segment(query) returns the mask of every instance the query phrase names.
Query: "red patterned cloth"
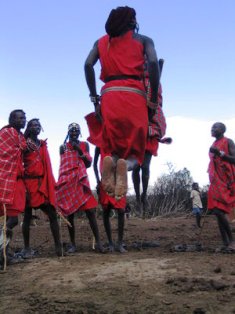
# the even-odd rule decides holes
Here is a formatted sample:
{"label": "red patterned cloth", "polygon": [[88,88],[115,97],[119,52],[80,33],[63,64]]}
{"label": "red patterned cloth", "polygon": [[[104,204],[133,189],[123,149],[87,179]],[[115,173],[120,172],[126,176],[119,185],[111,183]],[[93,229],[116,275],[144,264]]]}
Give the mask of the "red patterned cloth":
{"label": "red patterned cloth", "polygon": [[[112,80],[105,84],[102,88],[101,94],[104,93],[101,97],[101,109],[103,121],[102,122],[99,140],[97,143],[97,124],[88,125],[90,132],[90,136],[89,140],[98,147],[102,148],[106,155],[115,154],[121,158],[126,159],[131,156],[136,157],[141,164],[143,162],[146,142],[148,119],[147,113],[146,98],[136,92],[130,91],[126,91],[114,90],[103,93],[106,89],[116,87],[133,88],[145,95],[145,88],[142,80],[127,79],[125,80]],[[98,40],[98,46],[100,61],[102,69],[100,78],[104,82],[107,77],[119,75],[134,75],[139,77],[143,77],[144,55],[144,51],[143,46],[140,42],[133,38],[133,31],[130,31],[120,37],[115,37],[110,41],[107,35]],[[92,139],[92,134],[96,136]],[[94,132],[91,131],[95,128]]]}
{"label": "red patterned cloth", "polygon": [[[226,213],[230,213],[235,206],[235,166],[227,161],[222,160],[222,158],[211,153],[209,154],[210,160],[208,169],[210,184],[208,192],[208,209],[218,208],[226,212]],[[225,154],[228,154],[228,138],[224,137],[215,141],[212,146],[217,148],[225,152]]]}
{"label": "red patterned cloth", "polygon": [[[85,165],[82,159],[79,155],[77,151],[75,151],[70,143],[65,144],[65,152],[61,156],[59,175],[58,181],[56,185],[56,198],[58,207],[59,207],[64,215],[70,215],[74,213],[79,210],[86,210],[97,207],[98,204],[91,191],[87,173]],[[84,155],[91,161],[92,159],[86,149],[86,142],[80,142],[80,147]]]}
{"label": "red patterned cloth", "polygon": [[[159,139],[160,139],[165,135],[166,129],[166,122],[164,114],[162,108],[162,88],[160,83],[158,91],[158,105],[155,113],[151,121],[149,121],[148,133],[146,147],[146,151],[149,151],[153,156],[157,156],[157,153],[159,145]],[[149,82],[147,77],[145,84],[149,85]]]}
{"label": "red patterned cloth", "polygon": [[9,216],[17,216],[19,213],[24,211],[25,203],[25,188],[22,180],[23,170],[23,166],[22,153],[26,148],[26,143],[23,135],[21,132],[19,133],[12,127],[5,127],[0,130],[0,215],[3,215],[3,204],[6,204],[7,214]]}
{"label": "red patterned cloth", "polygon": [[[45,203],[49,203],[55,207],[56,206],[55,189],[55,181],[52,170],[50,158],[47,147],[46,141],[40,139],[40,145],[37,149],[36,145],[33,149],[28,144],[28,150],[25,152],[24,157],[25,174],[24,179],[27,192],[27,205],[36,208]],[[30,139],[27,140],[30,141]]]}

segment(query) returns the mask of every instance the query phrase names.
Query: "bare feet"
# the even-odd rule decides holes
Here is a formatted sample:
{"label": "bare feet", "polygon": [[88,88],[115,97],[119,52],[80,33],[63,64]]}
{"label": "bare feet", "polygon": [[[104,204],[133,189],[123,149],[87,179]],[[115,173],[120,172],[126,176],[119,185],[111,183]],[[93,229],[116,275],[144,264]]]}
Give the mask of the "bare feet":
{"label": "bare feet", "polygon": [[114,196],[115,188],[115,166],[113,160],[111,156],[106,156],[104,159],[103,163],[102,178],[101,182],[104,190],[108,195],[113,196]]}
{"label": "bare feet", "polygon": [[116,174],[116,182],[115,193],[115,197],[118,201],[119,200],[126,195],[127,191],[127,164],[125,160],[124,159],[120,159],[117,161]]}

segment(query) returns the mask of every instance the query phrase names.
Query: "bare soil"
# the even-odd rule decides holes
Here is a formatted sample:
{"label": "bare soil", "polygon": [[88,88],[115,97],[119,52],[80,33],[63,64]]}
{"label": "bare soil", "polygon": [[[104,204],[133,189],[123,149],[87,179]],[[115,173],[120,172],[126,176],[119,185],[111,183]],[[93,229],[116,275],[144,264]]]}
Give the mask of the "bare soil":
{"label": "bare soil", "polygon": [[[6,273],[0,272],[0,313],[97,313],[101,314],[110,313],[201,313],[235,313],[235,254],[216,253],[215,249],[221,245],[218,228],[214,217],[207,215],[202,231],[195,227],[195,221],[193,216],[147,219],[132,217],[126,220],[125,237],[128,253],[123,254],[117,253],[98,254],[92,250],[92,235],[87,220],[83,218],[76,219],[76,233],[78,252],[72,255],[59,258],[55,256],[49,226],[44,215],[40,214],[38,225],[31,228],[31,246],[38,250],[38,256],[18,264],[8,266]],[[17,225],[11,246],[14,251],[22,248],[23,244],[20,226]],[[61,229],[63,242],[69,242],[67,228],[62,221]],[[190,251],[178,252],[174,249],[181,244],[186,244]],[[117,236],[117,218],[112,218],[114,240]],[[103,243],[106,241],[102,220],[98,218]],[[193,252],[196,243],[202,244],[202,250]],[[156,240],[160,247],[145,247],[149,244],[156,244]]]}

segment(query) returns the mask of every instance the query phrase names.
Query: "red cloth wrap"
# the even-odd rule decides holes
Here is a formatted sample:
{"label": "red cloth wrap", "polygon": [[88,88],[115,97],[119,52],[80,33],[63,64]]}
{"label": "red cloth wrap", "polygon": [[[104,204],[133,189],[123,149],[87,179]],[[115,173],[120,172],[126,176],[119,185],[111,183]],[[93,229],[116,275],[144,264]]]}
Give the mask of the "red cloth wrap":
{"label": "red cloth wrap", "polygon": [[[35,151],[28,151],[24,154],[24,158],[25,172],[26,178],[24,179],[27,192],[27,205],[36,208],[45,203],[49,203],[55,207],[56,206],[55,189],[55,181],[52,170],[50,158],[47,147],[46,141],[41,140],[40,143],[41,144],[39,149]],[[27,176],[37,176],[41,178],[27,178]]]}
{"label": "red cloth wrap", "polygon": [[[208,192],[208,209],[218,208],[222,210],[227,213],[230,213],[235,206],[235,166],[227,161],[222,160],[222,158],[211,153],[209,154],[210,160],[208,169],[210,184]],[[228,138],[224,137],[215,141],[212,146],[217,148],[225,152],[225,154],[228,154]]]}
{"label": "red cloth wrap", "polygon": [[147,137],[146,151],[150,152],[152,154],[150,155],[157,156],[158,149],[159,145],[158,139],[155,137]]}
{"label": "red cloth wrap", "polygon": [[126,205],[126,197],[122,197],[120,200],[116,200],[115,197],[112,197],[107,194],[103,189],[101,183],[99,186],[99,202],[104,210],[111,208],[114,209],[125,209]]}
{"label": "red cloth wrap", "polygon": [[[61,156],[59,175],[58,181],[56,185],[56,194],[57,204],[61,210],[64,215],[70,215],[74,213],[79,210],[86,210],[97,207],[98,204],[91,191],[87,173],[85,165],[82,159],[79,155],[77,151],[75,151],[70,143],[67,142],[65,152]],[[87,151],[85,142],[80,142],[80,147],[83,153],[91,161],[91,157]]]}
{"label": "red cloth wrap", "polygon": [[86,119],[89,131],[89,136],[87,139],[89,142],[98,147],[101,147],[102,143],[102,123],[96,119],[95,112],[92,112],[86,116],[85,115],[85,119]]}
{"label": "red cloth wrap", "polygon": [[24,184],[22,180],[23,170],[23,166],[22,153],[26,148],[26,142],[22,133],[18,133],[13,127],[5,127],[0,130],[0,217],[4,214],[3,208],[3,204],[6,204],[7,216],[16,216],[20,213],[24,211],[25,205],[25,188]]}
{"label": "red cloth wrap", "polygon": [[[87,119],[90,134],[89,141],[102,149],[106,155],[115,154],[121,158],[127,159],[128,157],[132,156],[138,159],[139,163],[143,163],[146,142],[148,118],[147,115],[146,98],[134,92],[124,91],[110,91],[101,96],[101,111],[103,120],[101,125],[97,124],[89,124],[89,119]],[[133,32],[129,31],[124,36],[113,38],[109,42],[109,36],[102,37],[98,42],[100,61],[102,69],[100,78],[104,81],[106,77],[117,75],[134,75],[142,77],[143,73],[144,57],[143,45],[138,41],[132,38]],[[145,88],[142,80],[126,79],[128,80],[114,80],[107,83],[102,87],[102,91],[110,87],[131,87],[139,90],[145,93]]]}

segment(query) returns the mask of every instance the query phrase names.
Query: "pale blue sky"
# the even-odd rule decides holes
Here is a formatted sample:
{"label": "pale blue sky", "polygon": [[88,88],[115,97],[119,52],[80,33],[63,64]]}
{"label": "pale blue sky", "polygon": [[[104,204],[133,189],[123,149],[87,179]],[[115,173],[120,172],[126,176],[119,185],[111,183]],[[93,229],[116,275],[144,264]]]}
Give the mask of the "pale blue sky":
{"label": "pale blue sky", "polygon": [[[127,5],[135,7],[140,28],[139,32],[148,36],[154,40],[158,56],[165,59],[162,79],[165,113],[168,118],[179,117],[206,121],[223,120],[235,117],[234,105],[235,101],[235,0],[205,0],[121,1],[101,0],[97,1],[67,0],[0,0],[0,121],[6,121],[11,110],[18,108],[24,109],[28,119],[35,117],[40,118],[45,131],[42,137],[48,137],[49,148],[55,152],[66,135],[68,123],[75,121],[79,122],[83,128],[84,140],[87,135],[87,129],[83,117],[94,109],[89,100],[89,95],[84,76],[84,61],[95,40],[103,35],[105,22],[111,9],[121,5]],[[191,134],[192,141],[196,141],[197,133]],[[98,80],[99,65],[96,66]],[[171,148],[171,156],[174,164],[173,152]],[[59,167],[57,158],[54,166]],[[183,127],[176,124],[175,128]],[[174,131],[174,124],[170,129]],[[191,131],[185,130],[187,134]]]}

